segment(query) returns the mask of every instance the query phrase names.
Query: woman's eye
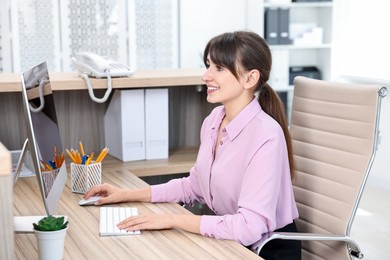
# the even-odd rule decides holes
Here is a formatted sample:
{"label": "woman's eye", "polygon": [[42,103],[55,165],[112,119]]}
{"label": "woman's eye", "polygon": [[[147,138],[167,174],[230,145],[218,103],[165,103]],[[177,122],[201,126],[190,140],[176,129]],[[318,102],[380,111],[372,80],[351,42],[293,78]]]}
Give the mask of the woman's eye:
{"label": "woman's eye", "polygon": [[207,64],[205,66],[207,70],[210,66],[210,64]]}
{"label": "woman's eye", "polygon": [[220,66],[217,65],[216,67],[218,71],[222,71],[224,68]]}

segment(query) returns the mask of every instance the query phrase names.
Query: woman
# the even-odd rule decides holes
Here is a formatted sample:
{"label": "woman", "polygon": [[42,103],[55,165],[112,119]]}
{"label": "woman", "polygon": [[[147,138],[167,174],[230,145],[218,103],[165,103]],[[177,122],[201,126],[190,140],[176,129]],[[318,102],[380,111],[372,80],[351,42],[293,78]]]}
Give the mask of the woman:
{"label": "woman", "polygon": [[[267,83],[271,68],[271,54],[267,43],[256,33],[240,31],[220,35],[210,40],[205,49],[203,60],[207,69],[202,78],[207,86],[207,100],[211,103],[222,103],[222,106],[216,107],[204,121],[201,130],[201,143],[196,162],[190,172],[189,177],[171,180],[167,183],[153,186],[139,190],[125,190],[105,184],[93,188],[85,194],[85,198],[98,194],[105,197],[99,200],[95,205],[128,201],[159,202],[183,202],[189,204],[196,202],[205,203],[216,215],[155,215],[131,217],[119,223],[119,228],[130,230],[144,230],[178,228],[210,237],[235,240],[245,246],[250,246],[261,239],[263,234],[276,230],[292,232],[296,230],[293,220],[299,217],[293,194],[291,180],[294,174],[291,143],[283,105],[277,95]],[[283,253],[279,248],[286,247],[286,255],[282,259],[300,253],[300,243],[271,242],[270,246],[262,251],[261,255],[267,259],[274,259],[272,247],[277,247],[277,254]]]}

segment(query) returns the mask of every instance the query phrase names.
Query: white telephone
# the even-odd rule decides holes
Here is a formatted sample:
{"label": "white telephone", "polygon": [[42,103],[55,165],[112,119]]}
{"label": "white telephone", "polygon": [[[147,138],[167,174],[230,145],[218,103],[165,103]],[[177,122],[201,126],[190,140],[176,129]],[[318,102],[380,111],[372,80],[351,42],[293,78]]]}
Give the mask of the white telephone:
{"label": "white telephone", "polygon": [[107,77],[107,73],[109,73],[111,77],[126,77],[130,76],[135,72],[128,67],[107,57],[103,57],[93,53],[87,52],[80,52],[75,55],[72,59],[73,63],[77,70],[78,70],[82,73],[84,73],[91,77],[102,78]]}
{"label": "white telephone", "polygon": [[[132,75],[134,71],[124,65],[112,60],[112,59],[100,56],[96,54],[88,52],[78,52],[75,57],[72,57],[73,64],[80,73],[80,75],[86,82],[90,97],[94,101],[98,103],[102,103],[106,101],[111,93],[112,87],[112,82],[111,77],[127,77]],[[108,84],[107,90],[103,98],[99,98],[95,97],[91,83],[89,77],[102,78],[107,78]]]}

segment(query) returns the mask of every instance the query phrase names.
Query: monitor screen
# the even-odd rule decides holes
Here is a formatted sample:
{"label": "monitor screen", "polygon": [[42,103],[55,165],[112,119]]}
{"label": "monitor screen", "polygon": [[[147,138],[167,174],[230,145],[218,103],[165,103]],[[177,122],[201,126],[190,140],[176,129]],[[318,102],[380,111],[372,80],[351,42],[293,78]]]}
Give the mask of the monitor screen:
{"label": "monitor screen", "polygon": [[30,151],[32,160],[41,192],[42,197],[47,214],[51,216],[56,208],[67,179],[66,165],[64,159],[64,151],[62,145],[55,106],[46,61],[27,70],[22,73],[22,85],[23,105],[25,109],[26,120],[28,139],[27,149]]}

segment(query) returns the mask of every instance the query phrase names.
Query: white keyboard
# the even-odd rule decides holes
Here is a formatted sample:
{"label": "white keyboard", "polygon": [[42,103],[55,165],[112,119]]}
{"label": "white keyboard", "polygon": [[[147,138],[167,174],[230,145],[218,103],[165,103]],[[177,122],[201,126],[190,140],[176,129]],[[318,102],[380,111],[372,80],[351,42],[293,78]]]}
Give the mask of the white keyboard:
{"label": "white keyboard", "polygon": [[131,216],[138,215],[138,209],[129,207],[100,207],[100,213],[99,236],[114,236],[129,235],[140,234],[140,231],[130,231],[122,230],[118,229],[117,224],[121,221]]}

